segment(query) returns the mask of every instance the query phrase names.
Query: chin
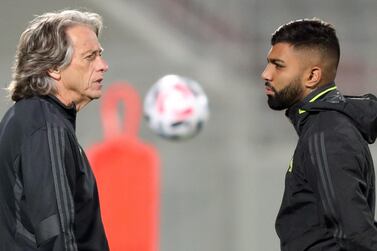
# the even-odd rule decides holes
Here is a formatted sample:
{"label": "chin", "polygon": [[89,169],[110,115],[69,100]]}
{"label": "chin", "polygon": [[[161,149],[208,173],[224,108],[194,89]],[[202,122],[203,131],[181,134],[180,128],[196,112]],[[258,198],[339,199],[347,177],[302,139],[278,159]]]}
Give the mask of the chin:
{"label": "chin", "polygon": [[93,100],[95,100],[101,98],[101,95],[97,95],[90,98]]}
{"label": "chin", "polygon": [[89,96],[92,100],[97,99],[98,99],[102,96],[102,92],[100,91],[96,91],[98,92],[93,93],[90,95]]}

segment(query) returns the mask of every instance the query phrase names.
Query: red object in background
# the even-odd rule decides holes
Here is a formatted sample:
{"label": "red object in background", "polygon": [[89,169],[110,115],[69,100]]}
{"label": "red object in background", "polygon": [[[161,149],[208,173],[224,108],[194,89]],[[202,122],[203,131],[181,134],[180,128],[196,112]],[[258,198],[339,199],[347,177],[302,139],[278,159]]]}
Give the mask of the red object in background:
{"label": "red object in background", "polygon": [[[101,212],[104,225],[111,251],[158,251],[159,196],[159,187],[158,170],[159,160],[157,152],[153,147],[142,142],[138,138],[138,131],[140,122],[141,108],[139,95],[132,87],[125,83],[117,83],[110,86],[102,98],[101,113],[104,131],[104,142],[92,146],[87,152],[97,182],[101,206]],[[124,104],[124,118],[123,129],[120,121],[118,107],[123,102]]]}

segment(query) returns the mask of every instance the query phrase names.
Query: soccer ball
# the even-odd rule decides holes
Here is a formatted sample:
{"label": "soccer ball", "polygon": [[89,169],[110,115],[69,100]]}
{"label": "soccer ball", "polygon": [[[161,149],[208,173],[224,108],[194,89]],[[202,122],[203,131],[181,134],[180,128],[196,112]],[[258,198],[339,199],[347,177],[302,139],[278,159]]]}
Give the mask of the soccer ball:
{"label": "soccer ball", "polygon": [[198,134],[198,133],[203,127],[207,120],[209,115],[208,100],[206,95],[198,82],[188,78],[176,75],[166,75],[157,81],[149,90],[144,100],[144,114],[150,128],[155,132],[164,138],[180,140],[190,138]]}

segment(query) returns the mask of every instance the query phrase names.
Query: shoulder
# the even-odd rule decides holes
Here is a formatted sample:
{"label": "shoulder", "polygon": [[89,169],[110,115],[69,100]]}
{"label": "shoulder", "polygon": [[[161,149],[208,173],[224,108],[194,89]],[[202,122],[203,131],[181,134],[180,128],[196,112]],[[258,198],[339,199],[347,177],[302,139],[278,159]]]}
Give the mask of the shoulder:
{"label": "shoulder", "polygon": [[313,114],[313,118],[310,122],[309,128],[305,134],[301,139],[302,143],[308,147],[315,147],[318,145],[325,144],[330,148],[334,147],[338,150],[345,148],[351,151],[359,152],[362,149],[367,145],[361,134],[352,121],[348,117],[343,114],[336,111],[323,111],[319,113],[314,115]]}
{"label": "shoulder", "polygon": [[335,111],[323,111],[311,116],[314,117],[310,121],[307,137],[316,133],[322,133],[328,136],[332,137],[354,137],[359,138],[360,134],[353,122],[345,115],[339,112]]}
{"label": "shoulder", "polygon": [[42,97],[37,96],[33,96],[33,97],[21,100],[15,103],[11,109],[13,109],[13,119],[16,124],[20,125],[22,130],[30,131],[34,131],[41,128],[45,128],[49,125],[53,127],[65,128],[64,117],[58,109],[52,104]]}
{"label": "shoulder", "polygon": [[37,99],[31,98],[20,100],[13,105],[9,109],[4,116],[0,125],[0,138],[1,144],[0,144],[4,151],[3,153],[7,153],[9,156],[13,156],[12,159],[19,153],[20,147],[26,143],[30,143],[32,138],[38,138],[46,132],[45,128],[46,129],[43,116],[40,109],[40,105]]}
{"label": "shoulder", "polygon": [[45,123],[44,114],[41,108],[41,105],[38,97],[30,97],[32,98],[23,99],[15,103],[11,109],[13,110],[12,113],[13,119],[12,117],[14,123],[19,126],[22,131],[34,131],[40,128],[44,127]]}

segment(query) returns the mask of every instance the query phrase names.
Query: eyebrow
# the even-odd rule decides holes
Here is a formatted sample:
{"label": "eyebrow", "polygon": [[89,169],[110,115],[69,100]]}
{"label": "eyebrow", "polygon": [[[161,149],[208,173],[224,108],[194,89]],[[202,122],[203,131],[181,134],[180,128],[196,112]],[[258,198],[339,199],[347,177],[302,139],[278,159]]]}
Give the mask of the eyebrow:
{"label": "eyebrow", "polygon": [[275,63],[285,64],[285,61],[284,61],[280,59],[271,58],[267,58],[267,61],[270,63],[277,64]]}
{"label": "eyebrow", "polygon": [[98,49],[94,49],[96,50],[90,49],[80,54],[83,56],[88,55],[86,54],[91,54],[96,52],[100,52],[101,53],[105,50],[101,47]]}

